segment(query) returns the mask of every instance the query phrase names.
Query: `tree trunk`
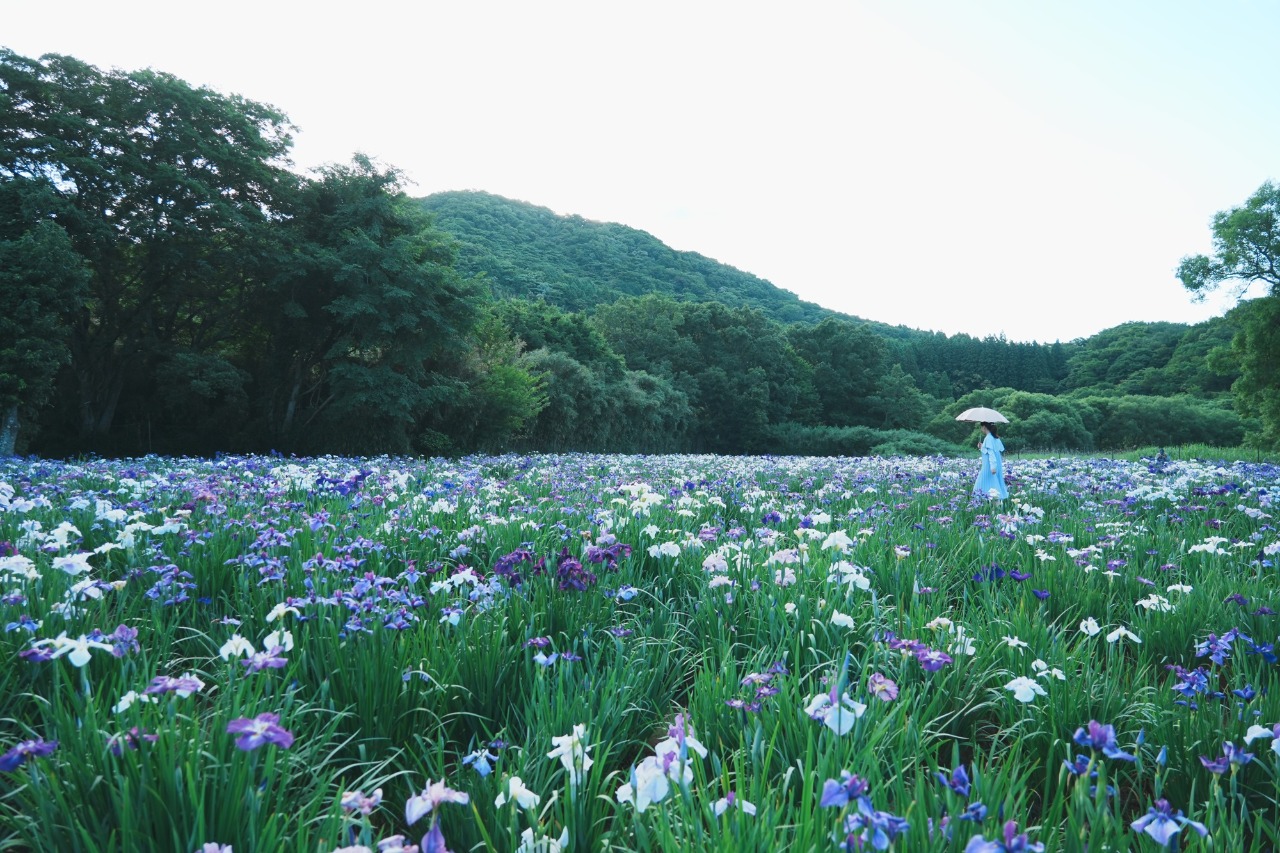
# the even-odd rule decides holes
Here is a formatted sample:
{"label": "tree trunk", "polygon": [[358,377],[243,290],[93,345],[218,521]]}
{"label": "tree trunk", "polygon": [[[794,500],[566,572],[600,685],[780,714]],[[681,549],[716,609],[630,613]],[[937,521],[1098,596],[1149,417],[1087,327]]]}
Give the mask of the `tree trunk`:
{"label": "tree trunk", "polygon": [[16,403],[9,406],[0,417],[0,457],[7,457],[15,455],[15,447],[20,425],[17,405]]}
{"label": "tree trunk", "polygon": [[299,396],[301,391],[302,379],[302,372],[300,366],[295,365],[292,375],[292,385],[282,422],[279,434],[287,436],[292,429]]}
{"label": "tree trunk", "polygon": [[99,436],[106,436],[111,430],[115,414],[123,388],[123,374],[113,383],[105,404],[96,424],[95,434]]}

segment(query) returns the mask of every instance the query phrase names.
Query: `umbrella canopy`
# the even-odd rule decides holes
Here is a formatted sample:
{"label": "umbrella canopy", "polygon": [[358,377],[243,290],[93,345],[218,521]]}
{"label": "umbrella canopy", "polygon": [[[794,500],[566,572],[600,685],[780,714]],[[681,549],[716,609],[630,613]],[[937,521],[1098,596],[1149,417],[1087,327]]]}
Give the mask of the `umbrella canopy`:
{"label": "umbrella canopy", "polygon": [[963,421],[993,423],[1009,423],[1008,419],[996,410],[984,407],[969,408],[956,417],[956,421]]}

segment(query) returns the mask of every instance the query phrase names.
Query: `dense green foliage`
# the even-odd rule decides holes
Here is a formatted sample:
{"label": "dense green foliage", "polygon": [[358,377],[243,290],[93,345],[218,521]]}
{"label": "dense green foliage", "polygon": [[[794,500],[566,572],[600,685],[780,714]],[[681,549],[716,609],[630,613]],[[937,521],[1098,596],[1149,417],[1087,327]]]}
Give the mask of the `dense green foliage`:
{"label": "dense green foliage", "polygon": [[1280,450],[1280,298],[1273,296],[1240,306],[1236,310],[1241,319],[1240,330],[1233,340],[1231,352],[1241,369],[1240,377],[1233,386],[1241,410],[1257,416],[1262,426],[1254,441],[1260,446]]}
{"label": "dense green foliage", "polygon": [[353,167],[330,167],[301,189],[283,235],[293,252],[293,263],[272,281],[270,318],[255,371],[268,391],[268,431],[294,445],[368,453],[387,447],[407,449],[425,414],[444,404],[462,383],[450,368],[478,317],[477,287],[451,270],[451,249],[418,209],[399,196],[398,177],[358,157]]}
{"label": "dense green foliage", "polygon": [[1120,449],[1151,445],[1179,445],[1205,442],[1227,447],[1242,442],[1245,425],[1226,400],[1204,400],[1190,396],[1162,397],[1131,395],[1116,396],[1084,392],[1066,396],[1052,396],[1004,388],[971,392],[945,407],[929,424],[928,431],[957,442],[971,433],[971,426],[953,421],[955,415],[971,406],[990,405],[1007,414],[1012,423],[1000,426],[1001,437],[1012,447],[1069,450]]}
{"label": "dense green foliage", "polygon": [[[1206,324],[1128,323],[1085,340],[1044,344],[934,333],[872,323],[821,308],[758,278],[623,226],[589,221],[483,193],[452,192],[414,201],[404,194],[400,173],[361,156],[301,176],[290,170],[291,125],[279,110],[153,72],[104,72],[69,57],[30,59],[0,51],[0,291],[11,306],[0,362],[0,452],[10,452],[20,422],[27,427],[17,448],[46,454],[251,451],[450,454],[478,449],[752,453],[967,453],[971,428],[951,420],[964,404],[1006,407],[1017,422],[1008,433],[1012,450],[1119,448],[1277,433],[1276,358],[1266,356],[1275,325],[1266,305],[1249,305]],[[1217,265],[1191,264],[1208,280],[1237,270],[1231,256]],[[1223,401],[1234,385],[1244,419]]]}
{"label": "dense green foliage", "polygon": [[78,422],[78,433],[87,439],[110,435],[120,414],[141,421],[136,401],[153,397],[153,376],[186,371],[173,362],[199,358],[210,375],[226,372],[217,350],[234,333],[252,295],[257,228],[268,220],[278,188],[291,180],[282,163],[290,142],[285,116],[270,107],[192,87],[170,76],[150,71],[107,73],[68,57],[51,56],[39,61],[0,52],[0,81],[4,95],[0,118],[0,175],[24,196],[44,203],[24,210],[31,223],[50,219],[63,228],[91,273],[88,298],[71,316],[71,368],[59,385],[66,415]]}
{"label": "dense green foliage", "polygon": [[26,328],[44,347],[27,347],[22,364],[4,363],[0,403],[35,410],[45,428],[32,447],[47,452],[201,452],[237,449],[396,451],[501,442],[522,427],[541,405],[537,379],[519,365],[515,340],[495,341],[481,305],[481,286],[453,270],[453,246],[403,194],[398,174],[358,156],[350,166],[330,166],[308,179],[286,169],[291,141],[286,116],[271,107],[199,88],[157,72],[105,72],[66,56],[33,60],[0,50],[0,172],[6,305],[22,305],[8,320],[40,317]]}
{"label": "dense green foliage", "polygon": [[1261,429],[1251,437],[1255,444],[1271,448],[1280,448],[1280,185],[1267,181],[1243,205],[1215,214],[1212,225],[1214,254],[1210,257],[1201,255],[1184,258],[1178,271],[1185,288],[1201,296],[1226,282],[1237,282],[1236,296],[1242,298],[1256,282],[1263,286],[1265,294],[1250,302],[1241,304],[1233,313],[1237,319],[1236,333],[1231,346],[1231,355],[1240,373],[1233,387],[1240,411],[1258,418]]}
{"label": "dense green foliage", "polygon": [[626,296],[639,297],[653,292],[689,301],[714,301],[733,307],[755,307],[777,320],[814,322],[833,313],[761,279],[692,252],[677,252],[645,232],[618,224],[593,222],[578,216],[559,216],[548,209],[480,192],[445,192],[422,199],[423,207],[433,214],[439,227],[456,236],[459,242],[458,268],[466,274],[484,275],[497,297],[520,297],[544,300],[570,311],[582,311]]}
{"label": "dense green foliage", "polygon": [[59,368],[70,360],[68,319],[85,298],[87,273],[64,231],[57,223],[25,215],[33,200],[22,196],[20,183],[0,183],[0,303],[5,307],[0,316],[0,456],[13,455],[20,424],[20,409],[42,406],[54,392],[54,379]]}

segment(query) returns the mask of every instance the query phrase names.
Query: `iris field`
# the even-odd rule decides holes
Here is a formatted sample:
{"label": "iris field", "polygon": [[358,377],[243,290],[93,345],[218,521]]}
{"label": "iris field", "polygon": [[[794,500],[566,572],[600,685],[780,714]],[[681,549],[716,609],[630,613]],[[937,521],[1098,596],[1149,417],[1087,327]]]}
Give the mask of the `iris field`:
{"label": "iris field", "polygon": [[76,851],[752,851],[1274,850],[1280,847],[1280,680],[1277,667],[1280,468],[1263,464],[1042,458],[1009,462],[1010,499],[997,504],[971,495],[976,459],[561,455],[446,460],[243,457],[66,462],[11,460],[0,471],[0,849]]}

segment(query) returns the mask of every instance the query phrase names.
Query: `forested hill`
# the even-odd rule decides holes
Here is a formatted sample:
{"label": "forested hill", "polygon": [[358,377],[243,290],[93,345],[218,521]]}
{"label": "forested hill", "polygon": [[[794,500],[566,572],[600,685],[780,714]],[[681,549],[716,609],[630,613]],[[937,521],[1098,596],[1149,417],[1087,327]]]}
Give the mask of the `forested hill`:
{"label": "forested hill", "polygon": [[[714,301],[730,307],[757,307],[774,322],[818,322],[827,317],[853,318],[800,299],[797,295],[758,277],[693,252],[676,251],[648,233],[624,225],[559,215],[546,208],[483,192],[457,191],[434,194],[420,200],[439,228],[455,236],[461,244],[456,268],[468,275],[483,273],[496,297],[540,299],[568,311],[586,311],[626,296],[665,295],[683,301]],[[874,324],[880,332],[893,327]]]}

